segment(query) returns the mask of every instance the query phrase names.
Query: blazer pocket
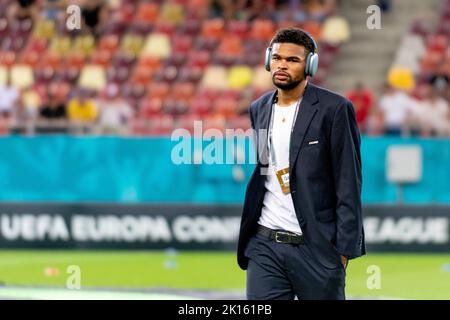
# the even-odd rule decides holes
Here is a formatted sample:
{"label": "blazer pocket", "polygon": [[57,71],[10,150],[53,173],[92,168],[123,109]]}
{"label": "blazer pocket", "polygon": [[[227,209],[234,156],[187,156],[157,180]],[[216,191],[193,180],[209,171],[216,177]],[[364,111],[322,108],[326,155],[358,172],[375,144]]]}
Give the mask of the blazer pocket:
{"label": "blazer pocket", "polygon": [[321,222],[330,222],[335,221],[335,210],[333,209],[328,209],[324,210],[318,211],[316,215],[318,221],[319,220]]}

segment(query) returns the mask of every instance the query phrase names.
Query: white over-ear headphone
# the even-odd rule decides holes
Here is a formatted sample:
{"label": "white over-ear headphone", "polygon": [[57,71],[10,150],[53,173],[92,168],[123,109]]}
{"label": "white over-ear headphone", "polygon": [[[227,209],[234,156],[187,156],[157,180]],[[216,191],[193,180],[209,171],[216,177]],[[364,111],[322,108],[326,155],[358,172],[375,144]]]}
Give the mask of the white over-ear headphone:
{"label": "white over-ear headphone", "polygon": [[[311,36],[307,34],[313,43],[314,47],[314,52],[309,52],[306,59],[305,73],[305,77],[308,76],[313,77],[316,73],[318,68],[319,58],[317,51],[317,45],[315,41]],[[265,69],[270,72],[270,65],[272,58],[272,47],[268,47],[266,50],[265,57]]]}

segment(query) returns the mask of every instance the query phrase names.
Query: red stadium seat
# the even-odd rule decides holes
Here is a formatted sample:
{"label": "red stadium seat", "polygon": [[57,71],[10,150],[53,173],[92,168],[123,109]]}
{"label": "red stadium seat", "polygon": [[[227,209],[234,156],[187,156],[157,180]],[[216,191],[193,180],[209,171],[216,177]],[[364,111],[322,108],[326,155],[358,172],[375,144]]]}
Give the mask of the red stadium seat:
{"label": "red stadium seat", "polygon": [[237,104],[237,100],[230,97],[220,97],[215,100],[214,107],[214,113],[220,115],[225,118],[228,119],[236,116]]}
{"label": "red stadium seat", "polygon": [[119,9],[118,11],[120,15],[120,21],[126,24],[128,24],[134,19],[135,9],[135,5],[132,3],[124,3]]}
{"label": "red stadium seat", "polygon": [[170,83],[161,82],[159,83],[153,83],[148,86],[149,91],[147,96],[150,98],[158,98],[162,100],[163,100],[169,95],[170,91]]}
{"label": "red stadium seat", "polygon": [[51,82],[55,79],[56,73],[55,69],[49,66],[46,67],[34,69],[34,74],[35,82],[40,83],[46,83],[46,84]]}
{"label": "red stadium seat", "polygon": [[2,46],[2,50],[9,51],[19,52],[21,50],[25,47],[27,39],[26,36],[17,36],[9,35],[3,39]]}
{"label": "red stadium seat", "polygon": [[443,54],[436,52],[429,52],[422,58],[421,63],[421,70],[424,72],[433,72],[437,71],[437,69],[443,58]]}
{"label": "red stadium seat", "polygon": [[163,112],[170,115],[175,118],[179,118],[179,117],[184,115],[188,113],[189,107],[189,102],[184,100],[178,100],[174,98],[169,98],[163,101]]}
{"label": "red stadium seat", "polygon": [[133,83],[129,82],[131,83],[126,83],[121,87],[121,91],[124,98],[127,99],[133,100],[133,101],[141,99],[146,95],[146,85],[137,83]]}
{"label": "red stadium seat", "polygon": [[203,50],[211,52],[215,51],[218,45],[219,41],[219,39],[213,38],[209,38],[197,37],[195,44],[195,49],[199,50]]}
{"label": "red stadium seat", "polygon": [[38,53],[34,51],[29,50],[22,53],[20,60],[21,63],[28,65],[34,68],[38,63],[40,58],[39,54]]}
{"label": "red stadium seat", "polygon": [[96,50],[93,54],[91,58],[91,63],[101,65],[106,68],[111,64],[111,59],[112,55],[110,51],[102,49],[98,50]]}
{"label": "red stadium seat", "polygon": [[202,119],[198,116],[194,114],[187,114],[182,117],[179,117],[176,121],[174,128],[175,129],[183,129],[187,130],[192,134],[194,133],[194,129],[195,121],[201,121]]}
{"label": "red stadium seat", "polygon": [[126,66],[111,66],[107,71],[107,78],[108,82],[111,82],[121,84],[128,80],[128,79],[130,75],[130,68]]}
{"label": "red stadium seat", "polygon": [[174,98],[177,100],[182,100],[184,101],[192,99],[193,96],[195,92],[195,87],[192,83],[188,82],[185,82],[181,83],[175,83],[172,90],[174,94]]}
{"label": "red stadium seat", "polygon": [[229,20],[227,24],[226,30],[227,34],[229,34],[237,36],[241,38],[243,38],[247,37],[249,30],[249,25],[247,21],[243,20]]}
{"label": "red stadium seat", "polygon": [[162,114],[157,117],[150,120],[148,120],[146,133],[150,135],[169,135],[172,133],[174,126],[174,120],[172,116],[166,114]]}
{"label": "red stadium seat", "polygon": [[153,70],[155,70],[161,67],[161,62],[160,58],[151,56],[141,56],[138,62],[138,67],[147,67]]}
{"label": "red stadium seat", "polygon": [[189,54],[188,59],[188,63],[187,61],[188,66],[194,67],[198,67],[202,69],[205,69],[208,65],[210,61],[211,57],[211,55],[209,51],[205,50],[200,50],[198,51],[193,51]]}
{"label": "red stadium seat", "polygon": [[175,81],[176,81],[178,74],[178,69],[175,65],[170,65],[163,68],[156,70],[154,76],[154,81],[159,82],[167,82],[171,83]]}
{"label": "red stadium seat", "polygon": [[275,27],[273,22],[271,20],[265,19],[255,19],[251,27],[250,33],[249,36],[253,39],[262,40],[266,41],[271,39],[272,38],[275,31]]}
{"label": "red stadium seat", "polygon": [[190,112],[197,117],[202,117],[211,113],[213,109],[213,101],[212,99],[199,96],[196,96],[190,103]]}
{"label": "red stadium seat", "polygon": [[38,64],[39,64],[39,66],[44,68],[49,67],[50,67],[56,70],[60,68],[62,64],[62,57],[59,55],[55,53],[50,52],[46,52],[41,58]]}
{"label": "red stadium seat", "polygon": [[76,69],[81,69],[84,65],[86,61],[86,57],[84,53],[80,52],[72,52],[66,57],[65,62],[65,64],[68,66],[78,68]]}
{"label": "red stadium seat", "polygon": [[429,51],[435,51],[433,52],[443,53],[447,50],[448,42],[448,35],[438,34],[436,35],[429,35],[427,38],[427,46]]}
{"label": "red stadium seat", "polygon": [[147,98],[140,101],[138,116],[141,118],[146,119],[153,118],[158,115],[162,114],[163,100],[159,98],[151,98],[149,99]]}
{"label": "red stadium seat", "polygon": [[221,40],[218,50],[218,52],[222,55],[234,57],[238,57],[242,52],[242,39],[237,36],[229,36]]}
{"label": "red stadium seat", "polygon": [[108,51],[111,53],[113,53],[118,49],[119,45],[119,41],[120,41],[118,36],[114,34],[109,34],[111,35],[102,36],[99,42],[99,49]]}
{"label": "red stadium seat", "polygon": [[187,19],[178,29],[178,34],[193,37],[199,34],[199,33],[201,29],[201,24],[199,20],[197,19]]}
{"label": "red stadium seat", "polygon": [[439,23],[436,30],[436,34],[446,35],[450,34],[450,20],[446,20],[448,21],[443,21],[439,22]]}
{"label": "red stadium seat", "polygon": [[176,29],[175,25],[165,21],[159,21],[155,24],[154,28],[154,32],[157,33],[161,33],[165,34],[170,37],[172,37],[174,34],[176,30]]}
{"label": "red stadium seat", "polygon": [[303,24],[303,29],[307,32],[318,42],[319,42],[321,35],[321,29],[322,27],[320,23],[315,21],[305,21]]}
{"label": "red stadium seat", "polygon": [[33,51],[40,54],[47,50],[48,42],[48,40],[44,39],[31,38],[28,43],[27,45],[27,49],[31,51]]}
{"label": "red stadium seat", "polygon": [[152,67],[147,66],[143,65],[139,65],[135,67],[131,78],[131,82],[134,83],[145,85],[151,82],[152,80],[153,75],[155,71]]}
{"label": "red stadium seat", "polygon": [[80,68],[70,66],[62,68],[61,68],[58,73],[61,80],[69,83],[72,85],[74,85],[78,80],[80,73]]}
{"label": "red stadium seat", "polygon": [[201,32],[201,37],[205,39],[210,39],[208,38],[216,39],[220,39],[223,37],[225,28],[225,24],[224,19],[220,18],[215,18],[213,19],[205,20],[202,25]]}
{"label": "red stadium seat", "polygon": [[117,67],[121,67],[121,66],[130,68],[136,61],[136,57],[132,54],[124,53],[118,52],[120,53],[115,54],[112,62],[113,66]]}
{"label": "red stadium seat", "polygon": [[134,21],[148,23],[153,23],[158,19],[159,13],[159,8],[160,8],[159,4],[150,2],[141,2],[138,7],[137,9],[137,13]]}
{"label": "red stadium seat", "polygon": [[[224,132],[226,128],[226,119],[223,117],[219,115],[212,115],[205,118],[203,122],[203,130],[206,131],[209,129],[216,129],[221,131]],[[204,136],[208,136],[208,132],[204,132]]]}
{"label": "red stadium seat", "polygon": [[186,56],[185,54],[181,52],[176,52],[178,53],[174,53],[166,59],[165,64],[165,66],[173,66],[178,68],[183,65],[186,61]]}
{"label": "red stadium seat", "polygon": [[234,129],[243,129],[244,131],[250,129],[251,127],[251,125],[250,120],[248,115],[243,115],[241,116],[237,116],[232,118],[227,121],[227,128]]}
{"label": "red stadium seat", "polygon": [[174,37],[172,37],[172,52],[176,53],[180,53],[187,54],[192,48],[192,44],[193,40],[191,36],[181,35],[174,35]]}
{"label": "red stadium seat", "polygon": [[8,19],[6,18],[0,18],[0,37],[5,37],[9,32],[9,28]]}
{"label": "red stadium seat", "polygon": [[200,81],[203,75],[202,69],[200,67],[192,66],[187,66],[179,69],[178,78],[177,76],[178,81],[183,82],[190,82],[196,84]]}

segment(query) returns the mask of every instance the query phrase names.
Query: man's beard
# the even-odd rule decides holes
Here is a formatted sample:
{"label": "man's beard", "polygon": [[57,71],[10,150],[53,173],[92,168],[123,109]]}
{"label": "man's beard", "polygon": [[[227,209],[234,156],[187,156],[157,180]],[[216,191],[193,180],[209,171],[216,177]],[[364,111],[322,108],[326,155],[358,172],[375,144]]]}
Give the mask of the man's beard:
{"label": "man's beard", "polygon": [[298,80],[291,80],[290,76],[289,79],[290,80],[286,83],[276,83],[275,76],[275,74],[272,78],[272,81],[274,85],[278,88],[282,90],[291,90],[297,87],[302,81],[302,79]]}

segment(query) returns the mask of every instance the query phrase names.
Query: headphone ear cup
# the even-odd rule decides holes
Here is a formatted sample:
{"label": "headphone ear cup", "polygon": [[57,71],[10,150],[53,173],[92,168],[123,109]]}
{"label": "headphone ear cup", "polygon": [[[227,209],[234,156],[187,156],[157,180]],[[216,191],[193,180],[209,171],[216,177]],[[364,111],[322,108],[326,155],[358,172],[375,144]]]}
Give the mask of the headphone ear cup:
{"label": "headphone ear cup", "polygon": [[310,66],[312,54],[310,52],[307,56],[305,64],[305,69],[304,73],[305,77],[308,76],[309,76],[310,72]]}
{"label": "headphone ear cup", "polygon": [[[309,58],[307,62],[310,62],[306,65],[308,65],[308,74],[310,77],[314,77],[314,76],[317,72],[318,69],[319,57],[317,53],[313,53],[315,54],[310,54]],[[306,73],[306,68],[305,71]]]}
{"label": "headphone ear cup", "polygon": [[273,48],[269,47],[266,49],[265,58],[265,67],[266,71],[270,71],[270,66],[272,55],[272,49]]}

